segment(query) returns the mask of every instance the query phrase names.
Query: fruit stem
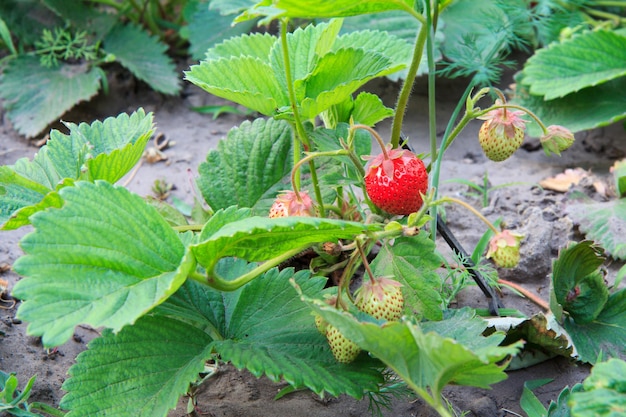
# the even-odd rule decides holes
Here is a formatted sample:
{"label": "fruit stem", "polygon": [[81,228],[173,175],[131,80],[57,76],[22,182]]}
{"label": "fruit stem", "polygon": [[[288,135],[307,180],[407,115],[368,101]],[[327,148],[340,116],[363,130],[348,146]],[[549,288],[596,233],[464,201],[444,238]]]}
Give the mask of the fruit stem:
{"label": "fruit stem", "polygon": [[437,201],[437,203],[444,203],[448,202],[457,204],[462,206],[470,211],[480,219],[496,234],[500,233],[500,231],[483,215],[471,205],[459,199],[452,197],[446,196]]}
{"label": "fruit stem", "polygon": [[477,117],[482,116],[490,111],[501,108],[506,112],[507,109],[513,109],[520,110],[524,112],[533,119],[539,126],[541,128],[544,135],[548,133],[547,127],[543,123],[537,115],[528,109],[522,106],[513,104],[504,103],[502,104],[495,104],[488,108],[476,113],[472,116]]}
{"label": "fruit stem", "polygon": [[395,113],[392,124],[391,137],[391,142],[392,148],[396,148],[399,146],[400,136],[404,116],[415,80],[416,76],[421,60],[428,32],[428,26],[425,21],[421,21],[421,26],[416,39],[411,63],[406,76],[396,104]]}
{"label": "fruit stem", "polygon": [[[294,166],[300,158],[300,153],[299,144],[301,143],[307,152],[310,148],[310,143],[302,122],[297,105],[295,91],[293,86],[287,38],[287,33],[288,19],[285,18],[281,20],[280,29],[280,36],[283,55],[283,59],[285,70],[285,75],[289,98],[294,117],[295,136],[296,140],[294,144]],[[323,204],[322,196],[318,181],[316,169],[314,161],[309,161],[311,174],[310,172],[313,187],[320,211],[319,213],[320,217],[325,217],[325,210]],[[295,178],[294,192],[298,195],[297,191],[300,184],[298,172],[292,174],[292,179]]]}
{"label": "fruit stem", "polygon": [[[330,157],[335,156],[347,155],[350,153],[346,150],[342,149],[341,150],[331,151],[315,152],[309,153],[303,158],[297,161],[294,166],[291,172],[291,179],[292,187],[298,201],[298,202],[302,202],[302,200],[299,191],[299,177],[295,174],[300,171],[301,166],[305,163],[309,163],[310,166],[313,162],[313,159],[317,157],[326,156]],[[325,211],[321,197],[321,193],[318,199],[317,192],[319,190],[316,190],[316,198],[320,207],[321,217],[324,217]],[[311,168],[311,173],[315,172],[313,165]]]}
{"label": "fruit stem", "polygon": [[366,130],[372,134],[372,135],[379,145],[382,151],[385,160],[389,159],[389,154],[388,154],[386,146],[384,142],[378,133],[372,127],[362,124],[356,124],[351,126],[351,129],[361,129]]}
{"label": "fruit stem", "polygon": [[356,242],[356,246],[364,266],[371,281],[374,282],[376,279],[367,259],[367,257],[360,243],[357,238]]}
{"label": "fruit stem", "polygon": [[498,279],[497,283],[501,285],[507,286],[518,292],[545,311],[549,311],[550,309],[548,303],[528,290],[521,286],[515,283],[502,279]]}
{"label": "fruit stem", "polygon": [[241,275],[233,280],[227,280],[216,273],[214,269],[209,272],[205,275],[201,274],[196,271],[192,271],[188,276],[190,278],[201,283],[209,286],[220,291],[234,291],[256,278],[273,267],[277,266],[304,251],[309,245],[293,249],[266,261],[250,271]]}

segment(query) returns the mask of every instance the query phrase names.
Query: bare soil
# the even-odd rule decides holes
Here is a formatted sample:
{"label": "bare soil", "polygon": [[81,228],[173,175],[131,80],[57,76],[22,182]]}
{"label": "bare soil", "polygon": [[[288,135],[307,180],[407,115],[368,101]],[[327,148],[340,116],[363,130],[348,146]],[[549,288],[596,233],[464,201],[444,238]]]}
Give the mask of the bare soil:
{"label": "bare soil", "polygon": [[[483,156],[476,137],[480,123],[474,122],[469,125],[447,153],[442,172],[442,181],[460,177],[480,183],[485,172],[493,186],[514,182],[519,184],[497,189],[490,194],[490,204],[482,211],[492,222],[501,216],[508,226],[526,235],[522,252],[524,259],[516,269],[501,272],[501,277],[514,281],[547,300],[551,261],[569,240],[578,239],[575,225],[563,212],[569,196],[536,187],[539,181],[573,167],[583,167],[604,180],[612,161],[626,155],[626,141],[623,127],[618,125],[578,134],[576,144],[561,157],[546,157],[538,145],[538,139],[527,138],[524,146],[510,159],[501,163],[491,162]],[[181,97],[166,97],[151,91],[122,72],[117,72],[110,79],[111,92],[76,107],[63,119],[74,122],[89,122],[142,108],[154,112],[157,129],[172,145],[165,150],[166,160],[152,164],[144,162],[127,186],[139,195],[150,195],[155,180],[164,180],[174,186],[170,196],[191,203],[195,192],[192,180],[205,156],[230,129],[243,121],[244,117],[224,113],[216,119],[191,111],[190,106],[225,103],[191,85],[186,86]],[[368,402],[345,397],[321,399],[308,391],[295,392],[276,401],[273,396],[286,384],[276,384],[264,378],[258,379],[245,371],[226,366],[201,387],[198,396],[198,411],[214,417],[257,416],[369,416]],[[73,339],[51,352],[44,349],[39,340],[26,334],[27,324],[15,318],[19,300],[14,308],[0,310],[0,370],[17,373],[22,385],[33,375],[38,375],[31,400],[57,405],[64,393],[60,388],[76,357],[98,333],[95,329],[79,326]],[[552,377],[554,381],[537,390],[538,397],[546,404],[557,397],[562,388],[583,381],[590,367],[562,358],[557,358],[522,370],[509,372],[509,378],[487,390],[462,387],[450,387],[445,394],[455,408],[475,416],[486,417],[523,415],[519,405],[523,384],[527,380]],[[413,95],[404,130],[416,152],[428,152],[426,95],[418,88]],[[0,164],[12,164],[20,157],[32,157],[37,151],[34,141],[25,140],[13,131],[4,114],[0,130]],[[446,210],[449,226],[468,251],[472,250],[485,229],[483,224],[461,208],[450,207]],[[9,291],[20,278],[9,268],[22,253],[17,242],[29,229],[0,233],[0,269],[0,278],[9,281]],[[442,135],[449,116],[464,88],[463,81],[442,80],[438,85],[438,136]],[[388,416],[434,416],[433,412],[419,400],[407,398],[394,401]],[[541,310],[534,304],[504,288],[501,296],[505,305],[530,315]],[[474,287],[464,291],[455,303],[459,306],[488,307],[484,296]],[[369,89],[379,93],[388,105],[392,106],[399,86],[383,80],[369,85]],[[465,185],[443,182],[442,191],[465,199],[480,209],[480,202],[465,195],[468,189]],[[186,416],[186,399],[181,399],[176,410],[169,412],[171,417]],[[389,132],[389,124],[383,123],[378,127],[383,136]],[[618,264],[609,269],[609,280],[614,279]],[[441,251],[448,252],[448,247],[441,242]]]}

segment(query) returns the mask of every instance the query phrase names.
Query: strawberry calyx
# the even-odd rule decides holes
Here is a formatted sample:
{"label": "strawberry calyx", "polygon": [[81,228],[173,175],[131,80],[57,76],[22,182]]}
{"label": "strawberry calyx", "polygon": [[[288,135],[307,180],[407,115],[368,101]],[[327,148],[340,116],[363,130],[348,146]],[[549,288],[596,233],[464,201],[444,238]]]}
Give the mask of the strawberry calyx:
{"label": "strawberry calyx", "polygon": [[[505,136],[509,139],[515,138],[518,129],[525,130],[527,121],[521,117],[527,113],[520,110],[513,110],[502,107],[487,112],[485,115],[477,117],[477,119],[484,120],[488,130],[492,131],[492,134],[501,137]],[[502,105],[502,100],[496,100],[496,105]]]}

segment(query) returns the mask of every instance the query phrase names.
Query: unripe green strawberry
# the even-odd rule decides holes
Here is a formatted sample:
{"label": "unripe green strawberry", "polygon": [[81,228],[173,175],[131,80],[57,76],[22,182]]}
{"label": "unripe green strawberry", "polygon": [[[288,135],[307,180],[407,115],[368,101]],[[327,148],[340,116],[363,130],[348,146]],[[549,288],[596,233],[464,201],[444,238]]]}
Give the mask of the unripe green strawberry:
{"label": "unripe green strawberry", "polygon": [[522,111],[515,111],[508,109],[501,108],[490,111],[485,115],[477,118],[485,121],[481,127],[478,134],[479,142],[486,156],[490,159],[497,162],[503,161],[509,158],[521,145],[524,139],[526,121],[520,117],[525,113]]}
{"label": "unripe green strawberry", "polygon": [[504,268],[512,268],[518,265],[520,258],[520,245],[523,235],[504,230],[490,239],[488,251],[485,258],[491,258],[497,266]]}
{"label": "unripe green strawberry", "polygon": [[428,175],[423,161],[410,151],[402,149],[386,149],[387,157],[384,152],[370,159],[366,168],[365,183],[367,195],[377,207],[391,214],[398,215],[407,215],[418,211],[423,203],[422,194],[426,194],[428,187]]}
{"label": "unripe green strawberry", "polygon": [[328,323],[323,317],[318,314],[315,314],[314,317],[315,325],[317,329],[322,335],[326,335],[327,327],[328,327]]}
{"label": "unripe green strawberry", "polygon": [[371,279],[363,283],[361,287],[357,290],[355,305],[362,311],[378,319],[383,319],[389,321],[396,321],[400,319],[404,306],[404,299],[401,288],[402,284],[395,280],[383,277]]}
{"label": "unripe green strawberry", "polygon": [[335,326],[328,324],[326,330],[326,336],[332,352],[336,360],[341,363],[349,363],[355,360],[361,350],[356,344],[344,336]]}

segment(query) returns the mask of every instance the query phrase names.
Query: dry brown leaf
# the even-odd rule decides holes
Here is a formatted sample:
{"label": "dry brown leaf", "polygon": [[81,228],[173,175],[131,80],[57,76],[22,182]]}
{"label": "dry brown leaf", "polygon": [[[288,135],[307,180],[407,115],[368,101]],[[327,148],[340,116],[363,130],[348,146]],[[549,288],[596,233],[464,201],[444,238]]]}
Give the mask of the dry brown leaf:
{"label": "dry brown leaf", "polygon": [[553,177],[549,177],[543,180],[539,183],[543,188],[559,192],[567,192],[572,185],[577,185],[585,178],[590,176],[589,172],[581,168],[576,168],[572,169],[567,169],[563,172]]}

